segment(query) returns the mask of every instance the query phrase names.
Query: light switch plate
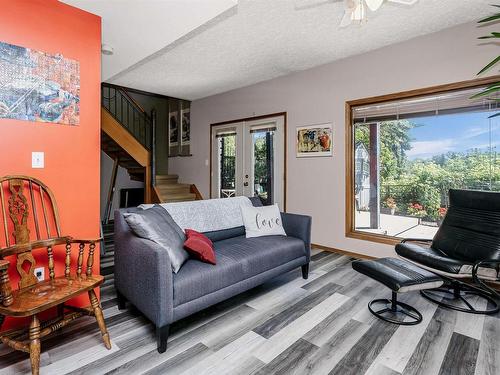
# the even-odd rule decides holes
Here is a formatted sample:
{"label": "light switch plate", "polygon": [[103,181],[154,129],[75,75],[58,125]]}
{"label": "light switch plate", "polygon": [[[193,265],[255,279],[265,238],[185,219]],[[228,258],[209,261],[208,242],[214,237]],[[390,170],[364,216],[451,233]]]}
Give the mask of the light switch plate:
{"label": "light switch plate", "polygon": [[44,168],[44,152],[32,152],[32,168]]}

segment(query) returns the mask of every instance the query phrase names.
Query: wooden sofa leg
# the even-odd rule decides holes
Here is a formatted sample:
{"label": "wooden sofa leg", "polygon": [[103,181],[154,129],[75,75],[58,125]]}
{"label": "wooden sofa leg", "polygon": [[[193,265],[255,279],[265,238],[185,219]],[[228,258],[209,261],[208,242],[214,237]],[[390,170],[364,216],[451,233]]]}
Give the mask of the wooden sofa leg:
{"label": "wooden sofa leg", "polygon": [[163,353],[165,352],[167,348],[167,344],[169,333],[169,325],[164,325],[166,326],[158,327],[156,328],[157,340],[157,349],[159,353]]}
{"label": "wooden sofa leg", "polygon": [[118,309],[121,310],[125,309],[126,307],[126,298],[118,291],[116,291],[117,297]]}
{"label": "wooden sofa leg", "polygon": [[33,315],[29,328],[29,338],[30,342],[29,345],[30,361],[31,363],[32,375],[39,375],[40,359],[41,346],[40,343],[40,323],[37,315]]}
{"label": "wooden sofa leg", "polygon": [[302,275],[303,279],[307,280],[308,279],[309,271],[309,263],[306,264],[301,267],[302,269]]}

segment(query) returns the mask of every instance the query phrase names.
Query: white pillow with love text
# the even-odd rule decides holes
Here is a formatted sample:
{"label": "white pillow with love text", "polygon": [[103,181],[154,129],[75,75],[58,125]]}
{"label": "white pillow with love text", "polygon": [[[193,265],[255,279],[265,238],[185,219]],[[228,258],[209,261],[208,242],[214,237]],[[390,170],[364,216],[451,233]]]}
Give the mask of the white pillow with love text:
{"label": "white pillow with love text", "polygon": [[281,219],[281,215],[277,204],[271,206],[255,207],[241,206],[242,217],[246,232],[246,238],[274,235],[281,235],[286,236]]}

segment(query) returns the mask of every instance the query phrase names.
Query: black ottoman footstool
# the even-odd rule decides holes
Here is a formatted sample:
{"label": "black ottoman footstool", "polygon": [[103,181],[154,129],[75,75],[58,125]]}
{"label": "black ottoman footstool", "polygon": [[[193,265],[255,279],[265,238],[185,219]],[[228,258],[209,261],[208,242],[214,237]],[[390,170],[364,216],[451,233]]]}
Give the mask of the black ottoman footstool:
{"label": "black ottoman footstool", "polygon": [[382,320],[392,323],[402,325],[414,325],[422,322],[422,316],[418,310],[407,304],[397,301],[397,294],[413,291],[438,288],[443,284],[442,278],[435,274],[419,267],[409,262],[395,258],[382,258],[380,259],[365,261],[356,261],[352,262],[352,268],[357,271],[383,284],[392,290],[392,299],[378,299],[371,301],[368,305],[370,312]]}

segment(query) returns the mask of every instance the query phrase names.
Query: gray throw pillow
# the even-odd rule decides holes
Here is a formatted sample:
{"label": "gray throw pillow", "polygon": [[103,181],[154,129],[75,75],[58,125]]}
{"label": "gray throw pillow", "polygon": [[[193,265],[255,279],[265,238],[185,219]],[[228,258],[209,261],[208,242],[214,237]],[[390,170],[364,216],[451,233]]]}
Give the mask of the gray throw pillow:
{"label": "gray throw pillow", "polygon": [[181,228],[175,223],[169,213],[162,206],[156,205],[151,208],[131,213],[123,213],[126,221],[134,233],[138,236],[152,241],[163,247],[168,253],[171,263],[173,272],[177,273],[183,264],[190,256],[183,247],[185,239],[185,235]]}

